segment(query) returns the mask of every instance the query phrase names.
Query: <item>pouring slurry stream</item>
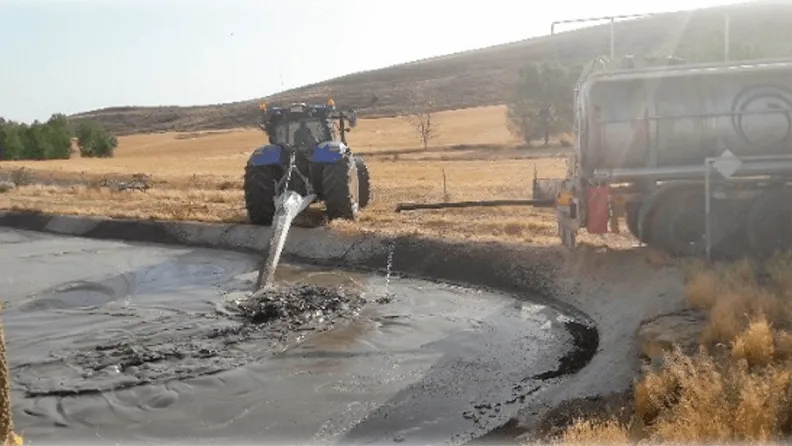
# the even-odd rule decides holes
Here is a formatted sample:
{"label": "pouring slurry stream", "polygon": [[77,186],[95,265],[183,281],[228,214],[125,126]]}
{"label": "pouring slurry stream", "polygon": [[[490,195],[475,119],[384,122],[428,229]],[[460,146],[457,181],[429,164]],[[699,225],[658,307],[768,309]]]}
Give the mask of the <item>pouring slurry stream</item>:
{"label": "pouring slurry stream", "polygon": [[257,284],[257,288],[262,289],[266,289],[272,287],[275,272],[290,228],[294,218],[308,206],[309,206],[316,196],[312,194],[304,197],[294,191],[288,190],[276,198],[276,214],[274,223],[274,227],[270,241],[268,255],[259,272]]}

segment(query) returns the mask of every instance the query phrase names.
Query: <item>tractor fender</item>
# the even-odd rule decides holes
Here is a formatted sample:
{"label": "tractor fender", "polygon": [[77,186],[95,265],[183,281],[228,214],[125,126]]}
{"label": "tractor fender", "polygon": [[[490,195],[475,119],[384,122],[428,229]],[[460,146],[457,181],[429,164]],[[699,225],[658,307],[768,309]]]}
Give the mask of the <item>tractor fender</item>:
{"label": "tractor fender", "polygon": [[268,144],[260,147],[254,150],[250,157],[249,156],[248,164],[254,166],[279,165],[281,164],[282,149],[279,145],[273,144]]}
{"label": "tractor fender", "polygon": [[342,159],[349,150],[347,145],[342,142],[336,141],[326,141],[316,145],[313,151],[311,158],[311,163],[319,163],[321,164],[334,163]]}

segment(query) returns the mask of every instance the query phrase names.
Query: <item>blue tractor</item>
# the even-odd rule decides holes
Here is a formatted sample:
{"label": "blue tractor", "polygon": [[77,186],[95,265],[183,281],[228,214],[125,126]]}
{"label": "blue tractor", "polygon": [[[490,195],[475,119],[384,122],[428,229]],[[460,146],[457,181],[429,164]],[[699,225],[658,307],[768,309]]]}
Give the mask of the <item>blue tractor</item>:
{"label": "blue tractor", "polygon": [[338,110],[331,98],[326,105],[309,105],[298,103],[285,107],[268,107],[261,102],[262,119],[259,125],[268,135],[269,143],[254,150],[246,164],[244,180],[244,194],[249,221],[257,225],[271,225],[276,212],[276,198],[287,190],[292,190],[303,196],[314,195],[314,201],[325,202],[327,218],[357,220],[360,210],[368,205],[372,197],[368,169],[363,159],[353,154],[346,142],[346,133],[356,126],[357,118],[355,110]]}

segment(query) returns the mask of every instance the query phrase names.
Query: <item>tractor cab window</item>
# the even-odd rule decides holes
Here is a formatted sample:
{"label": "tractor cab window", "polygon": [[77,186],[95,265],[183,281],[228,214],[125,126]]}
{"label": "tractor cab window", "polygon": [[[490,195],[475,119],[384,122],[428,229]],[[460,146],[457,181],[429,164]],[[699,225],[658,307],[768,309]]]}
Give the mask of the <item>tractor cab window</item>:
{"label": "tractor cab window", "polygon": [[[326,121],[318,119],[306,119],[304,122],[316,141],[319,142],[335,139],[334,133]],[[285,122],[281,124],[276,128],[275,143],[295,144],[298,130],[300,126],[300,120],[295,121]]]}

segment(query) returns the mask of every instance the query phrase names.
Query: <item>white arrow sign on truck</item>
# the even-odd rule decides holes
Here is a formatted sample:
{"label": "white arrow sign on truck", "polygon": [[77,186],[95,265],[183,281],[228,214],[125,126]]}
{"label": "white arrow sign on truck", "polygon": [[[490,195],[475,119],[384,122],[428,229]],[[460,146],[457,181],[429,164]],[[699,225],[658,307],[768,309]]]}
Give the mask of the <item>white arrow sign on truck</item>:
{"label": "white arrow sign on truck", "polygon": [[742,166],[742,161],[734,155],[731,151],[726,149],[718,159],[713,162],[713,167],[722,175],[726,178],[729,178],[735,174]]}

